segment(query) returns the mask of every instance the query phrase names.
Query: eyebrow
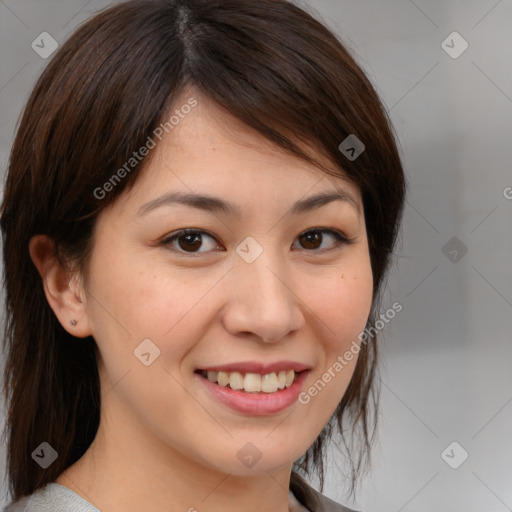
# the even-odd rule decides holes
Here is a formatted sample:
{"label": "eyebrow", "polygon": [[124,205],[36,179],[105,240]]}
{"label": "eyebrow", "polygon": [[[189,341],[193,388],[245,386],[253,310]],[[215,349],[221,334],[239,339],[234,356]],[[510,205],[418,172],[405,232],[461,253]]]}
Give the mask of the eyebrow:
{"label": "eyebrow", "polygon": [[[143,216],[160,207],[175,204],[180,204],[206,211],[214,213],[222,213],[233,216],[241,216],[241,211],[239,206],[216,197],[207,195],[190,193],[176,192],[170,192],[146,203],[137,210],[136,217]],[[305,213],[321,207],[335,201],[341,201],[350,204],[360,214],[361,212],[359,203],[351,194],[343,190],[337,190],[317,194],[300,200],[293,204],[288,213],[294,215]]]}

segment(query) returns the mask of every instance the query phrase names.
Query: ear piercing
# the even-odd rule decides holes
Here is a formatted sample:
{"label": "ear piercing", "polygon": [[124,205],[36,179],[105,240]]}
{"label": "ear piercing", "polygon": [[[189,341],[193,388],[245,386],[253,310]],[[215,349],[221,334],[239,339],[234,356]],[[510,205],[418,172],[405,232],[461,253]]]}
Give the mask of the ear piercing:
{"label": "ear piercing", "polygon": [[70,322],[72,326],[76,326],[77,325],[77,321],[75,320],[71,320]]}

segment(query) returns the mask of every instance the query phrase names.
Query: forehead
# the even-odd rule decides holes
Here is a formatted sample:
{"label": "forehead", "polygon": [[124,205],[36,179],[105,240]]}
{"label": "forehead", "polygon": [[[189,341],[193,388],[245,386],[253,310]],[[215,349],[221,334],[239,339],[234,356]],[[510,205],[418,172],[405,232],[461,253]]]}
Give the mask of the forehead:
{"label": "forehead", "polygon": [[[240,202],[283,201],[289,196],[298,198],[313,190],[317,192],[342,189],[350,193],[359,204],[361,199],[358,187],[348,179],[341,169],[337,169],[340,177],[331,176],[320,168],[291,154],[233,116],[196,90],[188,89],[176,100],[163,122],[172,117],[172,122],[155,147],[149,163],[138,178],[130,195],[131,200],[141,201],[151,195],[177,189],[186,192],[229,194],[238,198]],[[335,165],[313,148],[298,144],[326,166],[335,169]],[[195,106],[191,109],[182,107],[191,103],[193,98]],[[294,134],[285,134],[292,139]]]}

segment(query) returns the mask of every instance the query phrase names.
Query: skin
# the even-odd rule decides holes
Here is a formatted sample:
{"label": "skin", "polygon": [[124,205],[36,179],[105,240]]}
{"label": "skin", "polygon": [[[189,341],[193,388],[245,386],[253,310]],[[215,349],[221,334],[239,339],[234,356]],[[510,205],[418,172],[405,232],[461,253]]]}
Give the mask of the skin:
{"label": "skin", "polygon": [[[51,240],[41,234],[32,239],[29,252],[43,279],[48,300],[63,327],[79,338],[92,335],[99,346],[102,398],[101,421],[97,436],[82,458],[55,479],[104,511],[176,510],[270,512],[288,512],[288,490],[292,465],[316,439],[344,394],[355,367],[356,357],[306,405],[296,402],[282,412],[265,416],[248,415],[233,411],[215,400],[194,375],[195,368],[238,361],[274,361],[286,359],[307,363],[311,366],[303,391],[317,381],[350,346],[365,326],[372,302],[372,275],[360,190],[346,179],[337,179],[283,151],[215,105],[196,90],[190,90],[175,104],[180,106],[192,95],[199,103],[154,149],[153,157],[134,185],[99,215],[95,229],[88,275],[69,274],[55,261]],[[233,203],[241,209],[240,215],[213,213],[178,204],[162,206],[138,217],[140,207],[170,191],[205,193]],[[360,209],[343,200],[297,215],[287,213],[293,203],[317,193],[342,189],[353,196]],[[177,241],[158,243],[182,228],[194,228],[211,232],[187,253]],[[249,235],[263,247],[263,253],[250,265],[236,253],[237,246]],[[132,353],[148,337],[160,349],[160,355],[149,367],[142,364]],[[349,244],[338,244],[333,236],[324,232],[310,243],[298,236],[310,228],[332,228],[353,241]],[[236,454],[248,441],[256,446],[262,457],[251,469],[242,464]]]}

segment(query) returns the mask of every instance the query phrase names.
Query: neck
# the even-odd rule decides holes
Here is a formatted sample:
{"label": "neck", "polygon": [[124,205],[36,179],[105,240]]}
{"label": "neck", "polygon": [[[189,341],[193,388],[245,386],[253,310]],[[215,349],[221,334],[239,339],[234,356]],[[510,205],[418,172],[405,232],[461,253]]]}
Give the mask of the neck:
{"label": "neck", "polygon": [[150,435],[143,425],[126,420],[121,410],[110,410],[108,416],[102,414],[98,432],[93,442],[82,458],[62,473],[55,482],[67,487],[104,512],[119,510],[134,512],[142,510],[207,512],[289,512],[288,494],[292,464],[287,465],[275,471],[257,472],[247,475],[238,475],[224,472],[200,460],[194,460],[154,435]]}

